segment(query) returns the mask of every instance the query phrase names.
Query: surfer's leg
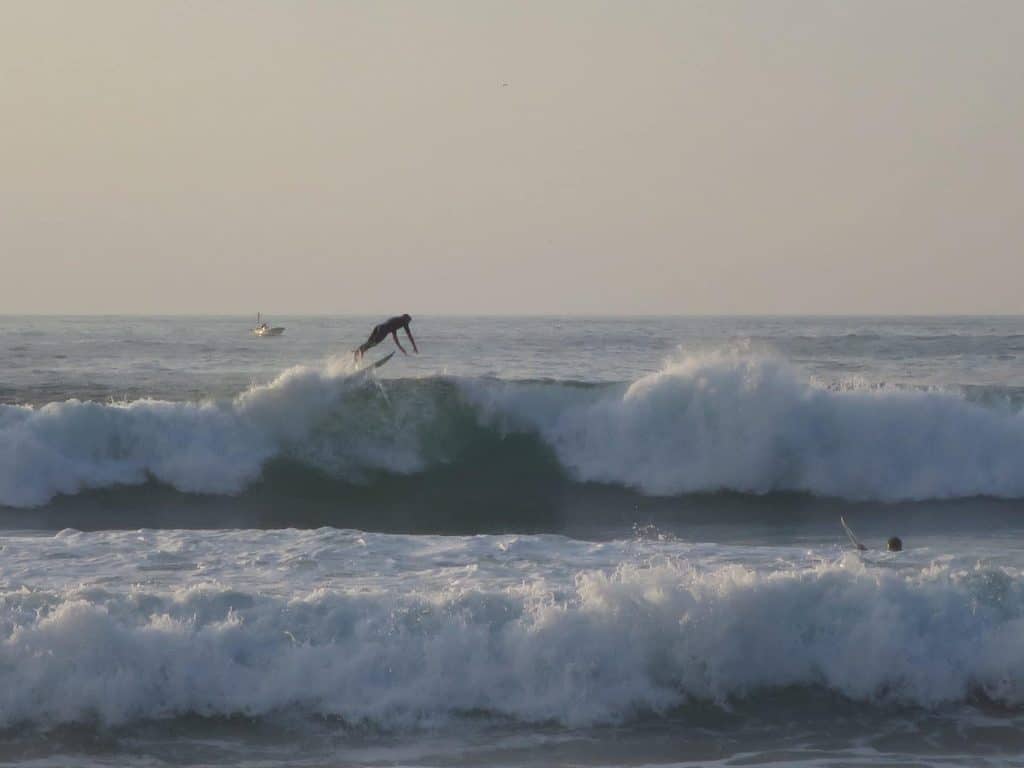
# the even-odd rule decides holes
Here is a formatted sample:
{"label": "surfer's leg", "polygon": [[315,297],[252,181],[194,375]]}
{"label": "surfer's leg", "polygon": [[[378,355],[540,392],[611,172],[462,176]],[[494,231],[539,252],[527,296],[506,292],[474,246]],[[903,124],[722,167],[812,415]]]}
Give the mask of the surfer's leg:
{"label": "surfer's leg", "polygon": [[366,351],[380,343],[386,336],[386,332],[382,332],[381,326],[377,325],[372,331],[366,342],[359,347],[356,351],[356,359],[361,359]]}

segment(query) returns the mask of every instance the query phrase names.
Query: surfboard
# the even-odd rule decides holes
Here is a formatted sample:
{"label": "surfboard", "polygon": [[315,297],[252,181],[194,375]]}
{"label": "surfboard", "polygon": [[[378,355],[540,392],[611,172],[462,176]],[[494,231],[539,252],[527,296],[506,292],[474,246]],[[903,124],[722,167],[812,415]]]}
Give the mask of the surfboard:
{"label": "surfboard", "polygon": [[395,352],[392,352],[384,357],[374,362],[369,368],[378,368],[382,366],[390,360],[394,356]]}
{"label": "surfboard", "polygon": [[841,524],[846,534],[851,542],[858,551],[866,551],[867,547],[860,542],[849,527],[846,522],[843,516],[840,517]]}
{"label": "surfboard", "polygon": [[387,355],[367,365],[356,370],[353,375],[360,376],[366,376],[376,369],[379,368],[385,364],[394,356],[395,352],[392,352]]}

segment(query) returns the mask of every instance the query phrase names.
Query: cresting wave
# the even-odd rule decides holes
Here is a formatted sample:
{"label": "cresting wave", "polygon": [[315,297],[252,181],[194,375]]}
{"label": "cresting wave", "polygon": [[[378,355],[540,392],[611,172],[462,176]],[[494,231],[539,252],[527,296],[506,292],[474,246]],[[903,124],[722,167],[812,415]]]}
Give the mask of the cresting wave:
{"label": "cresting wave", "polygon": [[350,592],[319,588],[284,596],[199,584],[170,593],[110,593],[101,588],[8,591],[0,608],[0,727],[92,722],[111,725],[186,715],[262,717],[284,710],[396,729],[479,713],[530,722],[556,722],[576,726],[618,722],[667,712],[696,701],[728,705],[766,692],[804,688],[870,704],[936,707],[984,699],[1016,710],[1024,701],[1024,600],[1019,581],[1000,570],[960,572],[934,567],[910,578],[862,564],[852,555],[816,567],[761,574],[737,565],[702,569],[671,558],[651,565],[624,564],[612,573],[583,570],[566,583],[526,580],[513,588],[453,582],[448,588],[396,594],[386,589]]}
{"label": "cresting wave", "polygon": [[[984,406],[953,393],[883,390],[831,391],[811,384],[784,361],[729,353],[686,358],[627,385],[583,385],[564,382],[515,382],[441,377],[380,382],[356,375],[344,364],[332,360],[319,367],[297,367],[226,402],[181,403],[143,400],[120,404],[68,401],[39,407],[0,406],[0,505],[23,508],[45,504],[59,494],[155,480],[187,493],[235,494],[256,482],[271,459],[299,462],[353,485],[387,482],[386,476],[411,475],[456,466],[518,436],[521,461],[554,459],[570,481],[614,484],[654,496],[726,490],[744,493],[799,492],[856,500],[917,500],[980,496],[1024,498],[1024,415],[1012,409]],[[512,493],[523,482],[511,462],[502,480]]]}

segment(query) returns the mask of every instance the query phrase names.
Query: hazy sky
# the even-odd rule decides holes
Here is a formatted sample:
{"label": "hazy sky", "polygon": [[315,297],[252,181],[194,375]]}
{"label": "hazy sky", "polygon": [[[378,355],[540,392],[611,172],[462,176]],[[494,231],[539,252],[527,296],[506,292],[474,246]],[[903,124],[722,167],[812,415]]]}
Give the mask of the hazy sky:
{"label": "hazy sky", "polygon": [[1024,1],[600,2],[378,2],[6,0],[0,9],[0,312],[380,313],[1019,313],[1024,307]]}

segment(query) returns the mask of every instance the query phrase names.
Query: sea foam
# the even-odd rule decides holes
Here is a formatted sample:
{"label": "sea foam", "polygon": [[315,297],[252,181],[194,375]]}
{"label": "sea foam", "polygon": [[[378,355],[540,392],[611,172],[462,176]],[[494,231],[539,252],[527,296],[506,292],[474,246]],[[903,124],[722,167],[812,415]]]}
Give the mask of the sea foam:
{"label": "sea foam", "polygon": [[[236,494],[260,478],[268,460],[281,458],[309,465],[348,483],[378,482],[380,473],[414,474],[465,461],[480,449],[473,430],[488,430],[496,437],[520,434],[535,438],[534,450],[554,453],[569,479],[626,486],[653,496],[725,490],[759,494],[788,491],[859,500],[918,500],[978,496],[1024,498],[1024,415],[1011,409],[984,406],[953,393],[884,389],[829,389],[817,386],[782,360],[746,355],[712,354],[687,358],[629,384],[581,386],[567,383],[438,378],[378,382],[335,360],[318,367],[297,367],[228,401],[195,403],[146,400],[110,404],[70,401],[38,407],[0,406],[0,506],[25,507],[44,504],[58,494],[155,480],[185,492]],[[507,467],[510,493],[516,488],[516,466]]]}
{"label": "sea foam", "polygon": [[849,499],[912,500],[976,496],[1024,497],[1024,417],[1018,412],[985,408],[953,393],[869,389],[831,390],[814,386],[789,365],[776,359],[726,354],[688,358],[622,388],[597,397],[541,386],[474,387],[471,395],[488,418],[505,430],[534,429],[556,452],[561,462],[582,480],[628,485],[646,493],[663,495],[724,490],[763,494],[778,491],[797,491]]}
{"label": "sea foam", "polygon": [[[931,708],[983,698],[1017,709],[1024,698],[1024,601],[1019,576],[996,570],[962,571],[939,565],[910,575],[864,564],[853,555],[765,573],[740,565],[705,565],[671,555],[552,575],[526,571],[522,553],[511,554],[514,583],[498,578],[501,540],[478,537],[469,541],[477,560],[487,554],[491,576],[467,567],[458,578],[424,569],[425,579],[380,582],[380,577],[310,588],[279,581],[274,593],[203,581],[164,591],[139,586],[127,593],[86,586],[6,592],[0,611],[0,725],[97,722],[109,725],[184,715],[263,717],[281,710],[401,728],[473,714],[581,726],[659,715],[696,702],[727,706],[773,691],[802,689],[836,695],[870,705],[906,704]],[[406,557],[426,545],[411,538],[386,544],[393,557]],[[555,537],[525,543],[556,560],[564,545]],[[100,553],[105,547],[94,534],[88,546]],[[216,543],[225,558],[231,542]]]}

